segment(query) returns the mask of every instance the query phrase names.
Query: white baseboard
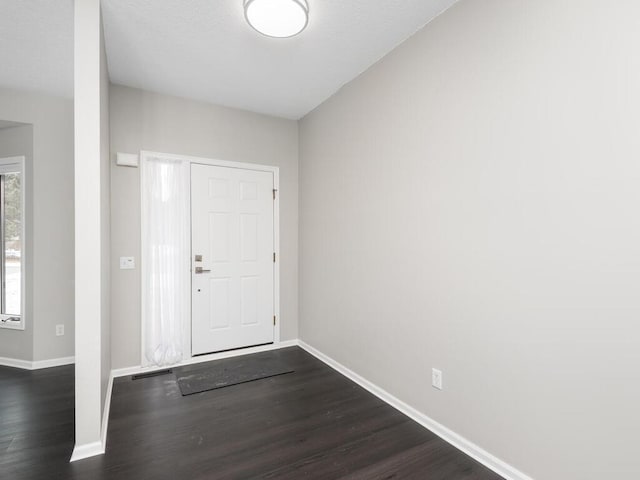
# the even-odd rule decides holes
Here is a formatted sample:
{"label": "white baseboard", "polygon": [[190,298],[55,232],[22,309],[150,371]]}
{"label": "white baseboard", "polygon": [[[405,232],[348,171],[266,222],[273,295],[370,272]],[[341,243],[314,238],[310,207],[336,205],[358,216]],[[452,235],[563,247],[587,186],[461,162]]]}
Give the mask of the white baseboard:
{"label": "white baseboard", "polygon": [[61,366],[73,364],[75,363],[75,356],[71,356],[67,357],[38,361],[34,361],[32,365],[32,370]]}
{"label": "white baseboard", "polygon": [[410,406],[381,388],[299,339],[299,346],[329,366],[412,419],[450,444],[468,455],[485,466],[508,480],[533,480],[532,478],[491,454],[477,445],[432,419],[423,413]]}
{"label": "white baseboard", "polygon": [[76,361],[72,355],[71,357],[67,357],[36,361],[29,361],[25,360],[0,357],[0,366],[5,366],[30,370],[35,370],[60,366],[72,364]]}
{"label": "white baseboard", "polygon": [[228,358],[275,350],[299,345],[297,340],[288,340],[268,345],[253,347],[194,357],[184,360],[178,364],[163,367],[153,366],[144,367],[140,366],[129,367],[112,370],[111,374],[114,378],[132,375],[147,373],[164,370],[171,368],[207,362],[221,359]]}
{"label": "white baseboard", "polygon": [[31,370],[33,362],[25,360],[9,358],[5,357],[0,357],[0,366],[3,366],[24,369]]}
{"label": "white baseboard", "polygon": [[109,378],[104,407],[101,427],[101,431],[102,453],[106,452],[106,446],[110,408],[113,387],[114,377],[113,372],[111,372]]}
{"label": "white baseboard", "polygon": [[77,445],[75,446],[71,457],[69,462],[73,462],[94,456],[104,454],[103,442],[99,441],[83,445]]}

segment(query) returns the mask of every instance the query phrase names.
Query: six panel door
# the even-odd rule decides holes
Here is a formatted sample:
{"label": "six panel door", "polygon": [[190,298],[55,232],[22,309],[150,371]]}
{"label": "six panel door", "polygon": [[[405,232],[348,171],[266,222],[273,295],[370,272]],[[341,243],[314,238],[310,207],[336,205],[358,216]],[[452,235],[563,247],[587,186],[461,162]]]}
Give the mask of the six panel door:
{"label": "six panel door", "polygon": [[273,173],[235,168],[191,164],[192,275],[192,354],[196,355],[270,343],[274,342],[274,228]]}

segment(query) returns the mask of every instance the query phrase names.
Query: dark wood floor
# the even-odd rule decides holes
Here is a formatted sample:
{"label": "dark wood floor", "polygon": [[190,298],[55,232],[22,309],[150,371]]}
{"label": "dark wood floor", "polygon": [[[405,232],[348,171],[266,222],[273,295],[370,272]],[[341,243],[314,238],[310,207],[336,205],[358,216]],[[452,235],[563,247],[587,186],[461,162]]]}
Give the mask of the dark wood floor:
{"label": "dark wood floor", "polygon": [[0,368],[0,479],[81,479],[85,480],[202,479],[427,479],[431,480],[458,479],[495,480],[499,477],[302,350],[296,347],[256,355],[277,355],[294,366],[294,373],[189,396],[182,398],[173,374],[132,381],[130,377],[116,379],[113,392],[106,455],[67,464],[72,447],[73,395],[73,370],[66,367],[34,373]]}
{"label": "dark wood floor", "polygon": [[66,366],[33,371],[4,367],[0,367],[0,480],[14,480],[47,478],[50,471],[65,471],[74,445],[74,366]]}

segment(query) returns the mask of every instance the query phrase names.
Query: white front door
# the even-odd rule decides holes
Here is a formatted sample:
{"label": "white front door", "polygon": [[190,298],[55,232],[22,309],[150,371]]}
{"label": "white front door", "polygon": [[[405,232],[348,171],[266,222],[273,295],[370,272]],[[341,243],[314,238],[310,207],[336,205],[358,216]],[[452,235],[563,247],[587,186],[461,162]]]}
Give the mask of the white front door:
{"label": "white front door", "polygon": [[274,342],[274,226],[273,173],[245,169],[192,164],[191,169],[192,281],[192,354],[195,355],[270,343]]}

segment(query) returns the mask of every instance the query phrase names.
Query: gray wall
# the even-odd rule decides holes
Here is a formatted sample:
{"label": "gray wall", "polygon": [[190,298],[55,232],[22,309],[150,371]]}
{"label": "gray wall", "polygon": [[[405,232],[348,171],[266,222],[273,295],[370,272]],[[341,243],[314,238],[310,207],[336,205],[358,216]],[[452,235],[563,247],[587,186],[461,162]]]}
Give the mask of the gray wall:
{"label": "gray wall", "polygon": [[[302,339],[441,423],[534,478],[545,480],[639,478],[640,390],[640,88],[640,2],[469,0],[461,1],[302,120],[300,128],[300,333]],[[444,391],[430,387],[431,367],[443,370]]]}
{"label": "gray wall", "polygon": [[[27,324],[33,326],[33,345],[32,358],[24,358],[35,361],[74,356],[74,225],[73,184],[74,178],[73,155],[73,100],[32,93],[0,88],[0,119],[33,125],[33,146],[32,169],[27,164],[27,188],[32,194],[27,193]],[[56,324],[65,324],[65,336],[55,336]],[[5,335],[6,330],[1,330],[0,335]]]}
{"label": "gray wall", "polygon": [[[297,339],[298,295],[298,136],[297,122],[152,93],[120,86],[113,85],[110,92],[111,138],[112,157],[118,152],[135,153],[146,150],[276,166],[280,166],[281,292],[281,339]],[[139,168],[116,167],[112,158],[111,197],[112,285],[111,305],[112,323],[112,355],[113,369],[140,365],[141,358],[140,319],[140,205]],[[136,270],[119,270],[118,262],[119,256],[136,256]]]}
{"label": "gray wall", "polygon": [[22,313],[25,321],[25,330],[13,330],[0,328],[0,357],[33,361],[33,311],[31,299],[33,294],[33,282],[31,281],[33,272],[33,264],[30,253],[32,248],[33,224],[32,220],[33,204],[33,197],[32,192],[29,188],[33,180],[33,127],[29,125],[23,125],[0,129],[0,158],[19,156],[25,156],[25,180],[23,184],[27,189],[25,193],[25,218],[26,248],[23,255],[26,278],[26,292],[21,292],[25,296],[25,305],[26,311]]}

